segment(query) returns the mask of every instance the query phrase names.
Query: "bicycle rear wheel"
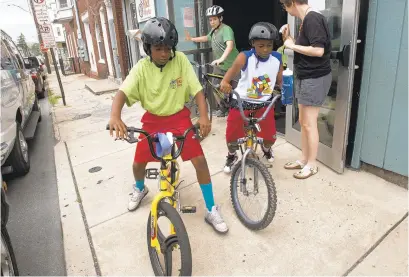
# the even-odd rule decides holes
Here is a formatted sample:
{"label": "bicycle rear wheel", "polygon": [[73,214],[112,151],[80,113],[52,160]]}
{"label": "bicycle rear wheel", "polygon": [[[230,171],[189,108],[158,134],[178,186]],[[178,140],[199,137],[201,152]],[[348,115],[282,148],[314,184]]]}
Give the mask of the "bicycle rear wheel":
{"label": "bicycle rear wheel", "polygon": [[[183,222],[179,214],[173,206],[166,202],[162,201],[158,205],[158,238],[161,248],[161,253],[157,253],[156,249],[151,247],[150,235],[151,233],[151,216],[149,215],[147,226],[147,236],[148,250],[150,259],[155,276],[191,276],[192,272],[192,257],[190,244],[187,232]],[[169,234],[170,224],[173,224],[176,234],[174,235]],[[169,222],[163,222],[159,220],[160,218],[169,220]],[[177,251],[181,253],[178,255],[172,255]]]}
{"label": "bicycle rear wheel", "polygon": [[[231,176],[231,185],[230,189],[232,205],[240,221],[248,228],[252,230],[260,230],[266,228],[272,221],[275,215],[277,198],[274,180],[265,165],[257,159],[247,157],[245,163],[246,177],[246,181],[241,180],[241,173],[242,171],[241,162],[237,163],[233,168]],[[261,196],[266,195],[259,200],[259,206],[250,210],[246,210],[249,202],[254,200],[257,196]],[[242,183],[246,191],[241,191],[241,187]],[[257,219],[254,218],[258,215]]]}

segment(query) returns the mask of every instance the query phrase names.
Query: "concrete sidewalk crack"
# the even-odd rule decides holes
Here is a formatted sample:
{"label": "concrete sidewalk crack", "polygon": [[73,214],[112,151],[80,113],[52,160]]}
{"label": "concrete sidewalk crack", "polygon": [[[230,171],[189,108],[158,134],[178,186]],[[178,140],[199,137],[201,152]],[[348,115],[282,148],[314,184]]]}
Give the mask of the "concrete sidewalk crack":
{"label": "concrete sidewalk crack", "polygon": [[348,276],[360,263],[364,261],[366,257],[374,251],[390,233],[398,227],[408,216],[408,212],[406,212],[406,214],[396,223],[383,235],[382,235],[380,239],[378,239],[372,247],[367,251],[341,276]]}
{"label": "concrete sidewalk crack", "polygon": [[101,276],[101,270],[99,265],[98,260],[91,235],[83,205],[82,204],[82,200],[79,191],[78,186],[75,175],[71,159],[68,147],[66,142],[64,142],[69,163],[72,177],[75,188],[76,194],[79,201],[79,205],[84,224],[89,244],[93,259],[95,271],[96,271],[97,276]]}

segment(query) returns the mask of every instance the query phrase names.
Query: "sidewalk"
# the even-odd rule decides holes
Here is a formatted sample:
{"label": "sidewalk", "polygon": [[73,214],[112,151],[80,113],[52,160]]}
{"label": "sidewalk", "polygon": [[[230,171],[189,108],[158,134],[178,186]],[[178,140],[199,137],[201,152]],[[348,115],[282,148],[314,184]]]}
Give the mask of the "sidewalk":
{"label": "sidewalk", "polygon": [[[285,163],[298,157],[300,151],[280,137],[275,145],[276,160],[271,172],[276,184],[278,199],[276,215],[270,227],[257,233],[245,228],[236,217],[230,201],[229,183],[230,178],[222,172],[226,152],[224,141],[225,119],[217,118],[213,124],[212,134],[201,143],[208,158],[216,199],[231,230],[226,236],[217,235],[204,221],[204,205],[193,167],[190,163],[182,163],[182,177],[185,181],[181,193],[182,203],[197,205],[197,214],[182,216],[189,234],[193,258],[193,275],[202,275],[408,275],[408,252],[407,191],[368,173],[347,170],[340,176],[321,164],[319,174],[307,180],[301,181],[295,180],[290,172],[283,169]],[[122,142],[114,142],[105,129],[109,116],[113,93],[96,96],[84,88],[87,76],[79,75],[63,77],[67,106],[58,103],[53,110],[56,138],[55,153],[60,203],[68,275],[153,275],[146,246],[146,225],[150,204],[156,191],[157,181],[146,180],[151,192],[136,212],[127,212],[127,202],[134,182],[131,167],[135,146]],[[144,111],[136,104],[133,108],[124,108],[123,119],[129,126],[141,126],[139,122]],[[50,75],[50,86],[58,94],[58,85],[54,76]],[[95,167],[101,167],[99,171],[91,173]]]}

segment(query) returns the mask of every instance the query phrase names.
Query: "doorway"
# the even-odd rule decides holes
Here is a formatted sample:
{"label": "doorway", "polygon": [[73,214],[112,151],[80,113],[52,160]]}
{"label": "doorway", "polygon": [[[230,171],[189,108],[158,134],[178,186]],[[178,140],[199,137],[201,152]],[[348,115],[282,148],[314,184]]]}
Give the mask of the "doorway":
{"label": "doorway", "polygon": [[[236,46],[239,52],[247,50],[251,47],[248,40],[248,35],[252,26],[256,23],[262,21],[271,23],[279,30],[281,26],[287,24],[287,14],[283,9],[279,1],[279,0],[274,1],[268,0],[257,1],[256,6],[247,0],[214,0],[212,4],[221,6],[225,10],[224,19],[223,21],[233,29],[235,37]],[[275,107],[275,115],[277,132],[283,135],[285,134],[286,114],[286,108],[278,102]],[[278,45],[275,45],[274,50],[277,50],[282,44],[281,40]]]}
{"label": "doorway", "polygon": [[[357,36],[359,17],[360,1],[356,0],[315,0],[311,5],[326,17],[329,27],[330,35],[332,43],[331,62],[332,74],[332,85],[318,116],[318,129],[320,138],[317,159],[340,174],[344,171],[351,107],[351,103],[355,74],[355,70],[360,67],[356,65],[356,53],[358,40]],[[301,147],[301,143],[300,124],[298,120],[298,106],[295,98],[292,106],[287,106],[286,121],[286,140],[296,146]],[[301,21],[289,16],[290,32],[297,37]],[[293,61],[294,53],[288,50],[289,57],[288,62],[288,67],[293,68]]]}

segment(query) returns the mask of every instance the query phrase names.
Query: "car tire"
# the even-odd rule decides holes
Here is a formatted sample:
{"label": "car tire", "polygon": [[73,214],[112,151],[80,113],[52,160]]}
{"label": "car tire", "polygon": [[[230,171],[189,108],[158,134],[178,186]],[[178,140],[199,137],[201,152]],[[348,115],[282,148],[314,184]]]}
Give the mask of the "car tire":
{"label": "car tire", "polygon": [[45,88],[43,88],[42,91],[37,94],[39,99],[41,99],[45,98]]}
{"label": "car tire", "polygon": [[[9,235],[7,230],[6,227],[2,223],[1,228],[1,239],[2,253],[1,270],[2,276],[19,276],[16,260]],[[5,257],[3,258],[3,253]]]}
{"label": "car tire", "polygon": [[36,111],[40,112],[40,116],[38,120],[38,122],[41,122],[42,121],[42,117],[40,104],[38,98],[40,97],[36,97],[35,102],[33,106],[33,111]]}
{"label": "car tire", "polygon": [[23,131],[19,122],[16,122],[16,137],[14,145],[12,150],[8,158],[7,164],[13,167],[13,173],[19,176],[25,175],[29,172],[30,168],[30,159],[28,151],[28,145],[24,135]]}

